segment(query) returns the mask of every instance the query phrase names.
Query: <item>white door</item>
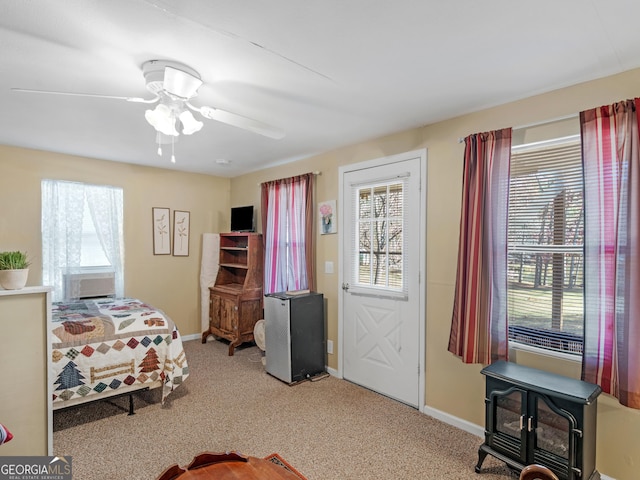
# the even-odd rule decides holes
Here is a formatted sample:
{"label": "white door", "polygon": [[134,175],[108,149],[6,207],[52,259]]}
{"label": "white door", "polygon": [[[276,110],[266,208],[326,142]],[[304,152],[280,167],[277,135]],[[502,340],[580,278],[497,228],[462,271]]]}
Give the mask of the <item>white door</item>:
{"label": "white door", "polygon": [[424,151],[391,157],[359,168],[342,171],[342,198],[341,297],[342,348],[343,378],[418,408],[424,386],[420,373],[423,355],[424,319],[424,290],[420,281],[424,260],[425,196],[421,191],[426,160]]}

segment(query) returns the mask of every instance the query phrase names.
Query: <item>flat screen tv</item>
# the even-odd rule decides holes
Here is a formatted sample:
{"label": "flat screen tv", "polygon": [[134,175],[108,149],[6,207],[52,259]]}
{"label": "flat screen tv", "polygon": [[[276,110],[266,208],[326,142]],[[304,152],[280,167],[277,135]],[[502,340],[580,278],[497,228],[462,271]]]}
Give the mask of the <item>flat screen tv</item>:
{"label": "flat screen tv", "polygon": [[231,232],[254,232],[254,210],[253,206],[231,207]]}

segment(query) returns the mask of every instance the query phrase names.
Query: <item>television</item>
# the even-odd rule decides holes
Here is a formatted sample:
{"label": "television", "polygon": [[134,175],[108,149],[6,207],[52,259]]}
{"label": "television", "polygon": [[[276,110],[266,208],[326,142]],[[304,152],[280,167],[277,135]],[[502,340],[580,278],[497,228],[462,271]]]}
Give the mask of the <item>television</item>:
{"label": "television", "polygon": [[252,206],[231,207],[231,232],[254,232],[254,207]]}

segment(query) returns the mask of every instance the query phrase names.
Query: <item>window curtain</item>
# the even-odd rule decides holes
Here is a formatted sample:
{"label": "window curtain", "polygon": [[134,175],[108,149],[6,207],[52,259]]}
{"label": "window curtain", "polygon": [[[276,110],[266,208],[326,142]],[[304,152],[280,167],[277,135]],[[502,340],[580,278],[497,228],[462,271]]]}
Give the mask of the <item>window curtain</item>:
{"label": "window curtain", "polygon": [[313,245],[313,191],[314,173],[302,175],[263,183],[261,187],[261,212],[265,260],[264,277],[264,294],[290,290],[315,289],[315,279]]}
{"label": "window curtain", "polygon": [[638,409],[640,405],[640,278],[639,246],[640,218],[640,163],[638,121],[640,98],[585,111],[580,114],[585,184],[585,322],[582,379],[600,385],[604,391],[618,398],[621,404]]}
{"label": "window curtain", "polygon": [[41,185],[42,191],[42,220],[43,284],[53,287],[52,294],[53,301],[63,301],[63,274],[69,269],[80,268],[81,262],[82,232],[84,204],[84,193],[79,184],[49,180],[43,180]]}
{"label": "window curtain", "polygon": [[124,261],[123,254],[124,250],[123,241],[123,206],[122,189],[105,186],[85,185],[85,194],[90,214],[103,250],[115,273],[115,288],[116,296],[124,297]]}
{"label": "window curtain", "polygon": [[509,172],[512,128],[471,135],[465,139],[462,200],[459,244],[454,304],[448,350],[466,363],[478,363],[489,364],[495,361],[508,358],[507,293],[507,220],[509,185]]}
{"label": "window curtain", "polygon": [[41,184],[42,192],[42,218],[43,284],[53,287],[52,297],[53,301],[62,301],[64,296],[63,277],[64,273],[81,270],[82,237],[84,205],[86,201],[106,255],[115,272],[116,296],[124,296],[122,232],[122,190],[111,187],[85,185],[80,183],[52,180],[43,180]]}

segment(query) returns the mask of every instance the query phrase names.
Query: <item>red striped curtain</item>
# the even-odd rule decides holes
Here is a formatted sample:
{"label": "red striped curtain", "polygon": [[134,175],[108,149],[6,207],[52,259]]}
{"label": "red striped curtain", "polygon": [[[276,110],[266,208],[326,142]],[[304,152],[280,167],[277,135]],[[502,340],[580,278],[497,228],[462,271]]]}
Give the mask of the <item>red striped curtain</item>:
{"label": "red striped curtain", "polygon": [[507,299],[507,219],[509,184],[509,170],[511,147],[511,128],[496,131],[471,135],[465,139],[465,146],[462,203],[457,271],[453,313],[448,350],[461,358],[464,363],[478,363],[489,364],[497,360],[508,358]]}
{"label": "red striped curtain", "polygon": [[314,211],[312,198],[314,173],[306,174],[263,183],[261,187],[261,203],[263,238],[265,259],[264,272],[264,294],[290,290],[315,289],[315,282],[313,236]]}
{"label": "red striped curtain", "polygon": [[582,376],[584,380],[600,385],[604,391],[618,398],[622,405],[640,409],[640,263],[639,259],[640,237],[640,164],[638,118],[640,99],[634,99],[586,111],[580,113],[585,185],[585,318],[583,368]]}

